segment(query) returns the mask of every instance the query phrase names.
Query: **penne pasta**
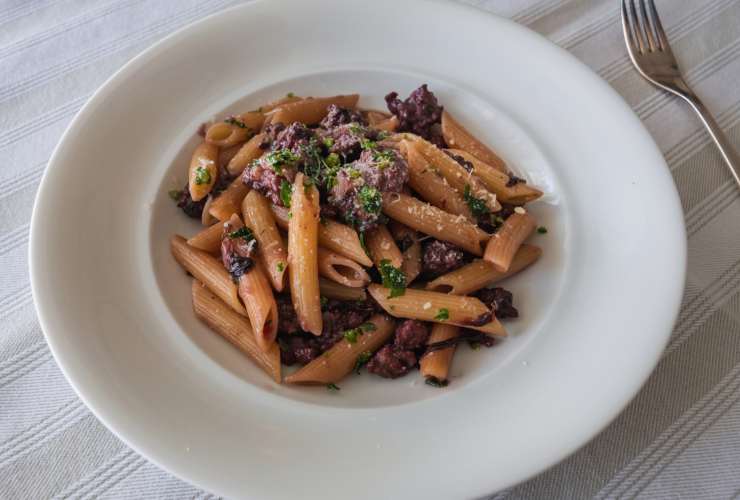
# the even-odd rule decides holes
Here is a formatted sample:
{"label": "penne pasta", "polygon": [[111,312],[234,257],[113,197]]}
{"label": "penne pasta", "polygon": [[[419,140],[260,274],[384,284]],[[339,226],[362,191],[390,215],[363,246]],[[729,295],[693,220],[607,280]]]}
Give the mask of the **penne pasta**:
{"label": "penne pasta", "polygon": [[390,298],[388,289],[378,284],[370,284],[367,290],[376,302],[389,314],[394,317],[441,323],[460,326],[480,331],[495,336],[506,336],[506,332],[501,324],[487,307],[478,299],[474,297],[460,296],[407,288],[403,295]]}
{"label": "penne pasta", "polygon": [[220,223],[216,223],[204,229],[189,239],[187,240],[187,244],[192,247],[202,250],[213,255],[220,255],[220,250],[221,240],[223,232],[223,225]]}
{"label": "penne pasta", "polygon": [[195,150],[192,156],[189,168],[188,183],[190,193],[193,201],[199,201],[204,198],[209,194],[217,180],[219,172],[217,164],[219,151],[218,147],[204,142],[199,145]]}
{"label": "penne pasta", "polygon": [[304,99],[291,93],[290,93],[285,96],[276,100],[270,102],[259,107],[257,111],[264,113],[268,113],[281,106],[288,103],[300,101]]}
{"label": "penne pasta", "polygon": [[292,202],[292,216],[289,220],[288,235],[288,259],[290,270],[289,275],[291,294],[297,317],[302,329],[318,336],[322,331],[322,319],[318,278],[318,238],[319,216],[319,193],[314,185],[304,185],[305,176],[298,172],[293,185]]}
{"label": "penne pasta", "polygon": [[212,292],[240,315],[247,316],[247,312],[239,299],[237,288],[228,272],[224,268],[220,260],[201,250],[189,246],[183,236],[175,235],[170,239],[171,252],[176,260],[184,269],[207,287]]}
{"label": "penne pasta", "polygon": [[253,111],[231,117],[221,122],[217,122],[211,125],[207,130],[205,136],[205,141],[209,144],[221,147],[230,147],[244,142],[261,128],[265,118],[262,113]]}
{"label": "penne pasta", "polygon": [[482,255],[481,241],[489,238],[487,234],[468,221],[462,216],[455,216],[429,204],[421,201],[414,197],[403,194],[394,193],[383,197],[383,212],[391,218],[425,234],[430,235],[440,240],[447,241],[456,245],[475,255]]}
{"label": "penne pasta", "polygon": [[402,243],[406,248],[402,253],[403,261],[401,265],[401,270],[406,277],[407,284],[412,283],[422,271],[422,249],[417,232],[410,228],[396,221],[390,220],[388,227],[395,240]]}
{"label": "penne pasta", "polygon": [[[238,278],[238,294],[244,304],[258,344],[264,350],[268,350],[275,340],[277,334],[278,320],[277,304],[271,288],[260,261],[256,259],[251,267]],[[228,223],[224,223],[224,232],[235,231],[245,226],[237,214],[233,214]]]}
{"label": "penne pasta", "polygon": [[275,222],[269,203],[265,197],[256,191],[252,190],[245,197],[242,203],[242,212],[245,224],[251,229],[259,244],[260,259],[274,289],[279,292],[284,289],[284,277],[287,270],[288,262],[287,258],[288,252]]}
{"label": "penne pasta", "polygon": [[370,281],[370,277],[361,265],[350,259],[320,247],[318,248],[318,267],[320,275],[333,281],[348,287],[355,288],[361,288],[367,285]]}
{"label": "penne pasta", "polygon": [[[492,235],[486,247],[483,259],[493,264],[494,268],[500,272],[504,272],[508,271],[515,255],[519,249],[522,243],[534,230],[536,226],[536,221],[531,215],[525,212],[516,212],[507,218],[497,232]],[[521,208],[517,206],[517,211]]]}
{"label": "penne pasta", "polygon": [[510,185],[510,176],[491,166],[486,164],[466,151],[454,149],[447,150],[453,154],[461,157],[473,165],[473,172],[477,175],[490,191],[496,194],[499,201],[510,204],[521,205],[534,201],[542,196],[542,191],[525,183],[519,182]]}
{"label": "penne pasta", "polygon": [[243,183],[240,177],[236,177],[223,192],[212,201],[208,212],[214,217],[220,221],[227,221],[234,213],[240,213],[243,199],[251,189]]}
{"label": "penne pasta", "polygon": [[319,123],[327,114],[327,107],[333,104],[345,108],[354,108],[359,100],[359,94],[352,94],[350,95],[340,95],[331,97],[319,98],[308,98],[280,105],[274,112],[271,119],[271,123],[282,123],[287,125],[295,122],[299,122],[309,125],[314,125]]}
{"label": "penne pasta", "polygon": [[230,147],[220,148],[218,158],[218,164],[219,172],[225,170],[230,162],[236,155],[243,146],[242,144],[238,144]]}
{"label": "penne pasta", "polygon": [[262,350],[258,345],[249,321],[244,317],[238,314],[197,280],[193,280],[191,291],[194,312],[196,316],[213,330],[249,357],[277,383],[281,383],[280,351],[277,343],[273,343],[267,351]]}
{"label": "penne pasta", "polygon": [[363,301],[367,299],[367,295],[365,289],[359,288],[348,287],[325,278],[321,277],[319,279],[319,284],[321,296],[331,299],[346,301]]}
{"label": "penne pasta", "polygon": [[393,116],[388,113],[375,110],[368,110],[363,113],[370,127],[374,127],[378,124],[388,119]]}
{"label": "penne pasta", "polygon": [[402,145],[402,151],[405,147],[409,174],[409,184],[422,198],[438,208],[450,213],[463,216],[470,221],[474,221],[470,208],[465,201],[462,195],[449,184],[446,179],[433,168],[419,151],[415,143],[403,140]]}
{"label": "penne pasta", "polygon": [[403,261],[403,257],[393,238],[385,225],[380,225],[375,228],[365,233],[365,239],[366,245],[376,267],[380,268],[381,261],[388,260],[395,268],[401,268]]}
{"label": "penne pasta", "polygon": [[377,129],[389,132],[394,132],[398,127],[400,123],[396,116],[392,116],[371,126]]}
{"label": "penne pasta", "polygon": [[446,143],[450,148],[463,150],[468,152],[483,162],[504,173],[508,171],[505,162],[495,153],[477,139],[445,111],[443,111],[441,122],[442,133]]}
{"label": "penne pasta", "polygon": [[478,259],[458,269],[443,275],[427,283],[426,289],[432,291],[460,295],[467,295],[513,275],[528,267],[540,258],[542,252],[540,248],[532,245],[522,244],[513,259],[508,271],[504,272],[497,271],[493,264],[485,260]]}
{"label": "penne pasta", "polygon": [[[430,378],[436,381],[443,382],[447,380],[452,359],[456,349],[456,344],[442,349],[426,352],[421,358],[419,362],[421,375],[426,378]],[[458,337],[460,333],[459,327],[451,325],[441,324],[434,324],[429,338],[427,344],[431,344],[444,341]]]}
{"label": "penne pasta", "polygon": [[482,201],[491,212],[496,212],[502,208],[496,199],[496,195],[488,191],[484,183],[475,175],[468,171],[461,165],[442,150],[438,148],[433,144],[419,137],[414,141],[419,151],[431,165],[439,175],[445,178],[451,187],[464,196],[471,196]]}
{"label": "penne pasta", "polygon": [[[320,224],[318,230],[319,243],[322,247],[349,258],[367,267],[374,265],[363,248],[357,233],[353,228],[330,219],[323,219]],[[287,229],[291,218],[288,208],[272,205],[271,209],[275,218],[277,225],[283,229]]]}
{"label": "penne pasta", "polygon": [[285,378],[285,383],[296,384],[326,384],[338,382],[352,372],[358,364],[358,358],[366,353],[372,354],[382,346],[393,334],[395,327],[395,322],[386,315],[379,314],[370,318],[369,322],[376,327],[371,330],[365,331],[362,335],[358,335],[356,342],[352,343],[345,339],[341,340],[322,355],[316,358],[294,373]]}
{"label": "penne pasta", "polygon": [[241,145],[238,151],[227,164],[226,169],[231,176],[239,176],[250,163],[260,157],[263,153],[261,145],[265,138],[265,133],[259,133],[248,140],[245,144]]}

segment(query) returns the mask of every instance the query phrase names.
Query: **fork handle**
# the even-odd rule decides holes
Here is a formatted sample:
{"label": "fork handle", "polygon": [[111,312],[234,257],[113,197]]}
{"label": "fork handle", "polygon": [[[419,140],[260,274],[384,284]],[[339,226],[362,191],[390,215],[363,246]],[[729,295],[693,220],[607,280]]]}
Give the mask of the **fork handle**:
{"label": "fork handle", "polygon": [[683,96],[697,113],[708,130],[710,135],[718,147],[723,158],[727,164],[736,182],[740,187],[740,156],[731,144],[729,140],[703,103],[692,91]]}

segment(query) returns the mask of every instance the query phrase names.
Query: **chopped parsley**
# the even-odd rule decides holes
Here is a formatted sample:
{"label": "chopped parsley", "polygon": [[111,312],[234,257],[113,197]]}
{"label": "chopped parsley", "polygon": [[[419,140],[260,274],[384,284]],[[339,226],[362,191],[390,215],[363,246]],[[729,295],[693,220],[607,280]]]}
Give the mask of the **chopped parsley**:
{"label": "chopped parsley", "polygon": [[470,187],[467,183],[464,190],[464,200],[469,207],[473,215],[477,217],[482,217],[487,216],[491,213],[489,209],[484,202],[484,201],[472,195]]}
{"label": "chopped parsley", "polygon": [[348,127],[351,133],[355,135],[364,135],[365,131],[365,128],[359,124],[355,122],[351,122]]}
{"label": "chopped parsley", "polygon": [[356,343],[359,336],[366,332],[376,330],[376,327],[373,323],[367,322],[358,326],[358,327],[347,330],[343,333],[344,338],[351,343]]}
{"label": "chopped parsley", "polygon": [[334,144],[335,142],[333,138],[329,137],[325,137],[323,140],[323,143],[326,148],[331,148]]}
{"label": "chopped parsley", "polygon": [[223,121],[226,123],[237,126],[238,127],[243,129],[247,129],[249,128],[245,123],[238,119],[234,117],[230,117]]}
{"label": "chopped parsley", "polygon": [[369,351],[364,351],[358,355],[354,368],[355,373],[359,374],[362,367],[369,361],[373,354]]}
{"label": "chopped parsley", "polygon": [[385,150],[381,151],[379,150],[373,152],[373,158],[378,168],[382,170],[392,165],[396,158],[394,152],[390,150]]}
{"label": "chopped parsley", "polygon": [[294,98],[295,96],[296,95],[292,92],[288,92],[286,95],[287,98]]}
{"label": "chopped parsley", "polygon": [[363,232],[358,232],[358,235],[361,246],[367,255],[369,256],[369,252],[365,241],[365,233]]}
{"label": "chopped parsley", "polygon": [[545,234],[549,231],[548,230],[545,226],[540,226],[537,228],[537,232],[540,234]]}
{"label": "chopped parsley", "polygon": [[322,309],[325,308],[328,304],[328,299],[324,296],[320,296],[320,304]]}
{"label": "chopped parsley", "polygon": [[431,376],[426,378],[425,382],[426,384],[434,387],[441,388],[446,387],[449,383],[446,379],[444,380],[440,380],[435,377]]}
{"label": "chopped parsley", "polygon": [[340,387],[333,383],[329,383],[325,385],[328,391],[333,392],[340,391]]}
{"label": "chopped parsley", "polygon": [[338,168],[341,164],[341,160],[338,154],[336,153],[331,153],[326,157],[325,162],[328,168]]}
{"label": "chopped parsley", "polygon": [[377,142],[371,140],[366,138],[362,138],[360,142],[361,148],[367,150],[375,150],[377,147]]}
{"label": "chopped parsley", "polygon": [[386,288],[390,288],[390,294],[387,298],[392,298],[404,295],[406,287],[406,276],[401,270],[393,266],[387,258],[380,261],[379,271],[382,279],[382,285]]}
{"label": "chopped parsley", "polygon": [[449,310],[446,308],[440,308],[434,318],[435,321],[445,321],[449,319]]}
{"label": "chopped parsley", "polygon": [[265,156],[265,161],[276,173],[281,174],[283,169],[283,167],[291,165],[299,160],[299,156],[295,154],[289,149],[281,149],[276,151],[271,152]]}
{"label": "chopped parsley", "polygon": [[[281,200],[283,204],[286,208],[291,208],[292,192],[292,186],[287,180],[283,179],[281,182],[279,194]],[[289,215],[290,218],[290,212]]]}
{"label": "chopped parsley", "polygon": [[168,195],[171,199],[175,201],[179,201],[183,195],[183,191],[181,190],[170,190],[169,192],[168,190]]}
{"label": "chopped parsley", "polygon": [[195,169],[195,184],[198,185],[209,184],[212,180],[210,172],[205,168],[200,166]]}
{"label": "chopped parsley", "polygon": [[254,239],[253,233],[248,227],[242,227],[234,231],[227,233],[227,237],[231,239],[235,239],[242,238],[246,240],[246,241],[250,241]]}
{"label": "chopped parsley", "polygon": [[282,262],[277,262],[276,267],[278,272],[283,272],[285,269],[285,264]]}
{"label": "chopped parsley", "polygon": [[366,213],[376,215],[380,213],[382,206],[382,194],[377,189],[363,184],[358,193],[358,197],[363,208]]}

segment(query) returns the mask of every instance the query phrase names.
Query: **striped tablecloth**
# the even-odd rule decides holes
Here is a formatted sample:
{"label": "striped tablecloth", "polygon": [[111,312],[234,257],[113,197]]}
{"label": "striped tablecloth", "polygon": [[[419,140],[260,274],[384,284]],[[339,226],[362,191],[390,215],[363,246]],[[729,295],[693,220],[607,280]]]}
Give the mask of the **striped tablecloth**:
{"label": "striped tablecloth", "polygon": [[[53,360],[37,322],[30,292],[27,262],[29,222],[35,193],[51,152],[67,124],[93,91],[128,59],[173,30],[239,2],[231,0],[0,0],[0,170],[4,183],[0,195],[0,365],[0,499],[64,497],[153,498],[198,498],[211,496],[157,468],[119,442],[80,402]],[[637,75],[628,61],[621,36],[618,0],[467,0],[473,4],[512,19],[548,37],[594,69],[624,97],[650,130],[666,157],[681,195],[689,240],[688,283],[678,325],[658,367],[636,399],[608,429],[568,460],[529,482],[496,494],[490,498],[736,498],[740,492],[740,194],[703,128],[685,105],[654,89]],[[657,0],[668,34],[687,76],[736,145],[740,142],[740,0]]]}

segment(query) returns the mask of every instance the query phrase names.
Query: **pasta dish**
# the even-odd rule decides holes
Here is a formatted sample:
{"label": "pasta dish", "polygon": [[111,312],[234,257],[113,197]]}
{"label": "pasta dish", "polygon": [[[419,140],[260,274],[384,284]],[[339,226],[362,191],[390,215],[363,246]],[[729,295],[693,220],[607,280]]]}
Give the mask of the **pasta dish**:
{"label": "pasta dish", "polygon": [[[202,139],[192,154],[186,187],[169,193],[186,215],[200,219],[206,228],[188,239],[177,234],[171,238],[171,252],[192,278],[192,299],[195,316],[247,355],[275,381],[293,384],[323,384],[333,391],[344,377],[364,371],[385,378],[399,378],[418,368],[429,385],[447,386],[451,362],[458,344],[488,347],[507,335],[502,321],[519,316],[511,293],[495,284],[535,263],[542,249],[525,241],[534,233],[546,233],[525,206],[541,197],[542,192],[511,172],[505,162],[450,115],[424,84],[403,100],[393,91],[385,97],[389,113],[358,108],[359,94],[304,98],[291,94],[254,110],[203,125],[198,131]],[[283,378],[281,365],[300,367]]]}

